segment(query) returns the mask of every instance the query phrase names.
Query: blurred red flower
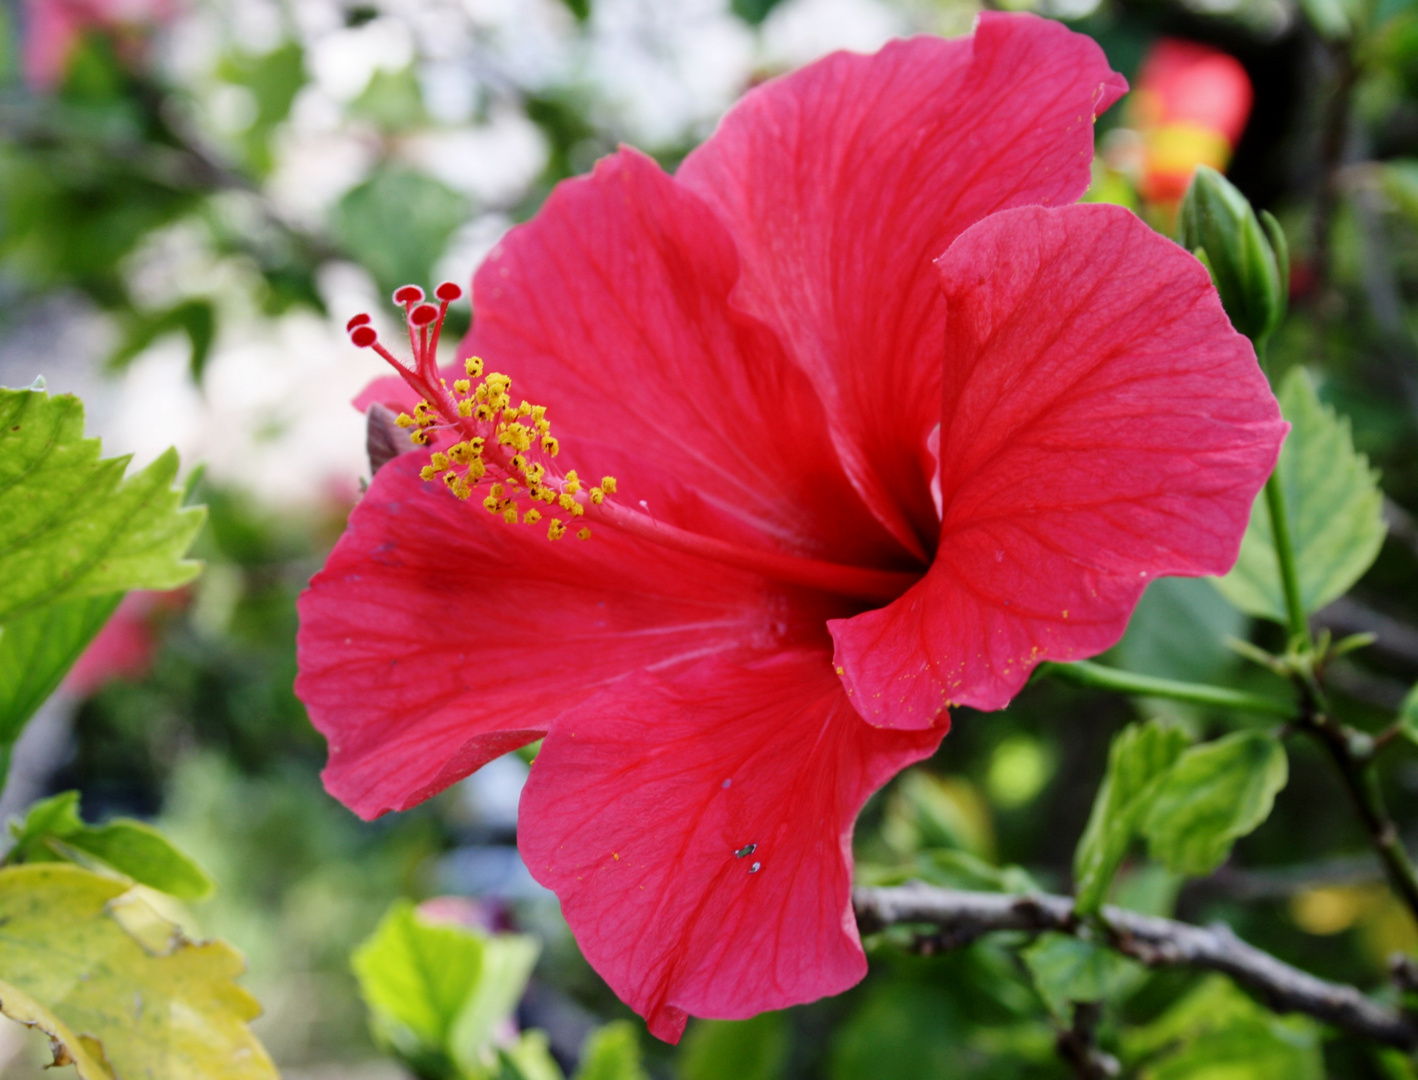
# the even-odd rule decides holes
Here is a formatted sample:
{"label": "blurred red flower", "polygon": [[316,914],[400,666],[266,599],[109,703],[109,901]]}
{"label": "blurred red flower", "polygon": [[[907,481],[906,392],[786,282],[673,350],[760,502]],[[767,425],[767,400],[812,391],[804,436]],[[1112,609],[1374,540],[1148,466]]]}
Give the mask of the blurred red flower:
{"label": "blurred red flower", "polygon": [[1137,85],[1128,103],[1129,123],[1142,134],[1144,150],[1141,190],[1144,199],[1155,202],[1176,202],[1183,196],[1197,165],[1205,164],[1223,172],[1245,128],[1253,102],[1252,84],[1244,68],[1236,58],[1206,45],[1178,39],[1162,39],[1150,49],[1138,73]]}
{"label": "blurred red flower", "polygon": [[[84,32],[94,30],[127,35],[166,21],[176,15],[177,0],[28,0],[26,7],[26,28],[23,49],[23,64],[26,81],[37,92],[51,91],[62,80],[73,50]],[[130,48],[133,39],[125,38]]]}
{"label": "blurred red flower", "polygon": [[191,595],[189,588],[169,591],[135,591],[128,594],[65,677],[64,689],[79,697],[89,696],[114,680],[140,680],[149,673],[159,645],[158,626],[170,614],[185,607]]}
{"label": "blurred red flower", "polygon": [[[1126,89],[1094,42],[1035,16],[984,14],[972,38],[895,41],[873,57],[841,53],[752,90],[672,178],[629,148],[558,188],[534,220],[512,231],[476,274],[476,324],[462,354],[487,356],[548,410],[568,455],[617,479],[593,490],[559,466],[549,431],[532,450],[500,445],[524,411],[491,373],[478,388],[432,366],[438,311],[401,289],[418,364],[360,399],[418,410],[405,422],[436,436],[437,454],[403,453],[379,470],[327,564],[302,597],[297,690],[331,747],[326,787],[364,817],[414,805],[509,749],[546,736],[521,801],[519,844],[532,874],[554,890],[588,960],[662,1039],[677,1040],[689,1014],[737,1018],[842,991],[867,970],[850,906],[852,823],[866,798],[900,769],[933,753],[948,728],[947,705],[1002,708],[1041,659],[1087,657],[1116,642],[1142,589],[1157,575],[1223,573],[1233,562],[1253,499],[1276,457],[1285,427],[1248,343],[1229,327],[1204,268],[1117,206],[1068,206],[1089,184],[1093,119]],[[594,537],[547,543],[525,496],[544,491]],[[458,499],[485,464],[488,511]],[[365,315],[351,321],[357,345],[377,341]]]}

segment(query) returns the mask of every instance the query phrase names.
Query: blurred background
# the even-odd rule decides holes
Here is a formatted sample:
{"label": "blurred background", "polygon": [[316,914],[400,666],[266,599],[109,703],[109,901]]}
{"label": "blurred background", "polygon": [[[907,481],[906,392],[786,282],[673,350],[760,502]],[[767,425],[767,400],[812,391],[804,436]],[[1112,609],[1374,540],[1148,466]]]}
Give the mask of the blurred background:
{"label": "blurred background", "polygon": [[[401,1077],[373,1043],[349,958],[395,898],[472,897],[476,921],[537,936],[543,951],[516,1023],[546,1030],[554,1057],[571,1067],[591,1029],[626,1012],[580,958],[551,897],[533,882],[515,854],[515,809],[527,765],[510,755],[418,809],[365,825],[322,792],[323,746],[293,695],[295,597],[333,544],[367,474],[363,419],[347,403],[380,368],[342,332],[352,312],[381,309],[397,284],[467,280],[503,231],[534,214],[550,189],[624,140],[673,168],[747,87],[841,47],[869,52],[894,35],[967,33],[980,6],[965,0],[8,0],[0,4],[0,384],[78,392],[106,449],[144,463],[175,443],[211,516],[198,548],[206,573],[185,591],[133,596],[22,740],[0,815],[16,813],[41,794],[77,787],[90,820],[121,813],[156,821],[211,871],[220,891],[184,916],[198,931],[228,938],[248,957],[247,984],[267,1009],[257,1028],[287,1077]],[[1308,364],[1385,480],[1389,541],[1357,592],[1321,616],[1337,632],[1377,628],[1379,644],[1336,665],[1332,681],[1359,722],[1383,723],[1418,676],[1418,529],[1404,508],[1418,505],[1418,2],[1401,0],[1039,0],[1031,9],[1094,36],[1135,90],[1099,122],[1092,198],[1128,204],[1165,232],[1194,166],[1211,163],[1284,224],[1292,249],[1292,314],[1272,347],[1273,370]],[[860,877],[996,888],[1022,874],[1061,889],[1115,730],[1167,707],[1038,684],[1000,715],[961,714],[937,759],[908,773],[868,806],[857,835]],[[1066,1076],[1046,1013],[1007,953],[984,945],[940,957],[910,956],[877,942],[866,983],[833,1000],[740,1024],[694,1024],[678,1051],[640,1035],[651,1074],[696,1079]],[[1230,920],[1241,935],[1322,975],[1366,983],[1378,978],[1389,951],[1418,945],[1410,923],[1388,896],[1334,780],[1309,746],[1293,746],[1291,782],[1272,817],[1215,876],[1186,887],[1148,865],[1126,871],[1121,899],[1143,910]],[[1246,686],[1268,677],[1218,644],[1227,635],[1281,645],[1237,616],[1205,582],[1159,581],[1112,661],[1149,672]],[[1323,1051],[1334,1076],[1413,1076],[1407,1063],[1334,1040]],[[1386,781],[1399,819],[1418,828],[1418,750],[1388,756]],[[38,1041],[0,1020],[0,1076],[38,1076]],[[1186,988],[1184,975],[1162,974],[1128,998],[1129,1016],[1143,1022]],[[1209,734],[1239,721],[1172,706],[1168,715]],[[1293,1076],[1243,1064],[1225,1076]]]}

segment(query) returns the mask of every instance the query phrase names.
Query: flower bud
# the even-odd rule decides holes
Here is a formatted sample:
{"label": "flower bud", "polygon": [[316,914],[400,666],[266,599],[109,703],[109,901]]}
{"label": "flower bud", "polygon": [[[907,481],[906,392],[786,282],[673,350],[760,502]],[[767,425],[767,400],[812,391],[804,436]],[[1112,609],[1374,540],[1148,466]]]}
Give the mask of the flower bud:
{"label": "flower bud", "polygon": [[1286,313],[1288,294],[1288,248],[1282,231],[1273,217],[1263,212],[1260,220],[1244,196],[1213,168],[1199,166],[1181,204],[1179,219],[1179,242],[1205,262],[1235,328],[1259,344],[1277,328]]}

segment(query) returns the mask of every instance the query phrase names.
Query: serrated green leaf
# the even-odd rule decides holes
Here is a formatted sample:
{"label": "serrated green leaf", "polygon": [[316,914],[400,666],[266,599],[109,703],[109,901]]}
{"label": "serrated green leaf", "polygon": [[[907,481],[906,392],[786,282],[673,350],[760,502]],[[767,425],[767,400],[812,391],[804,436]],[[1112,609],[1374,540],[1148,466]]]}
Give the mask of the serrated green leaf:
{"label": "serrated green leaf", "polygon": [[1274,735],[1257,731],[1238,732],[1187,750],[1164,776],[1140,828],[1147,838],[1149,854],[1175,872],[1200,877],[1210,873],[1226,859],[1235,840],[1253,831],[1269,816],[1274,798],[1288,780],[1288,765],[1284,748]]}
{"label": "serrated green leaf", "polygon": [[187,900],[200,900],[210,895],[215,886],[204,870],[161,833],[143,822],[120,818],[95,827],[84,823],[79,812],[79,793],[70,790],[33,804],[23,821],[12,821],[9,828],[16,842],[6,861],[11,863],[69,861],[85,864],[96,862],[150,888]]}
{"label": "serrated green leaf", "polygon": [[101,459],[98,440],[83,438],[83,406],[74,396],[0,388],[0,626],[29,611],[62,601],[137,588],[169,589],[190,581],[200,570],[200,563],[183,558],[205,519],[203,508],[181,508],[181,491],[172,486],[177,470],[177,454],[170,449],[142,471],[124,478],[128,458]]}
{"label": "serrated green leaf", "polygon": [[65,675],[105,624],[122,599],[122,592],[77,598],[48,605],[11,619],[0,630],[0,746],[12,745],[28,720],[58,686]]}
{"label": "serrated green leaf", "polygon": [[373,934],[352,955],[352,965],[368,1007],[376,1036],[407,1061],[442,1071],[454,1063],[468,1072],[480,1067],[493,1030],[516,1006],[538,953],[536,941],[519,935],[487,935],[462,926],[425,921],[406,900],[393,905]]}
{"label": "serrated green leaf", "polygon": [[1097,793],[1089,819],[1074,856],[1075,906],[1081,914],[1092,914],[1102,906],[1111,882],[1144,815],[1148,812],[1161,782],[1191,741],[1180,728],[1155,721],[1128,726],[1115,737],[1110,747],[1108,769]]}
{"label": "serrated green leaf", "polygon": [[[1369,467],[1367,458],[1354,450],[1349,421],[1321,403],[1307,374],[1297,367],[1285,377],[1278,395],[1284,416],[1292,424],[1278,466],[1287,504],[1302,601],[1306,612],[1313,612],[1341,596],[1362,576],[1377,555],[1386,534],[1377,472]],[[1249,614],[1286,623],[1286,607],[1273,544],[1269,513],[1263,491],[1255,501],[1236,565],[1228,575],[1212,582],[1230,602]]]}
{"label": "serrated green leaf", "polygon": [[[642,1065],[641,1049],[635,1026],[627,1021],[617,1021],[599,1028],[587,1039],[574,1080],[648,1080]],[[745,1080],[741,1075],[735,1080]]]}
{"label": "serrated green leaf", "polygon": [[1069,1016],[1071,1003],[1122,999],[1136,990],[1147,974],[1141,964],[1087,941],[1064,934],[1046,933],[1020,953],[1034,980],[1035,985],[1050,1011],[1058,1018],[1066,1020]]}
{"label": "serrated green leaf", "polygon": [[1123,1056],[1142,1080],[1200,1080],[1206,1078],[1233,1080],[1320,1080],[1324,1075],[1319,1027],[1307,1017],[1277,1017],[1245,995],[1225,977],[1209,977],[1150,1024],[1125,1031],[1122,1041]]}
{"label": "serrated green leaf", "polygon": [[696,1020],[691,1024],[677,1060],[677,1071],[682,1080],[778,1080],[788,1060],[790,1041],[785,1015],[780,1012],[769,1012],[741,1021]]}
{"label": "serrated green leaf", "polygon": [[[223,942],[189,943],[177,929],[127,892],[127,885],[67,864],[43,864],[0,869],[0,1012],[47,1031],[57,1052],[74,1058],[80,1080],[111,1080],[115,1077],[161,1077],[165,1080],[275,1080],[276,1069],[246,1024],[261,1012],[256,1002],[234,982],[245,967],[239,955]],[[128,920],[140,920],[162,934],[134,933]],[[156,939],[167,947],[153,949]]]}

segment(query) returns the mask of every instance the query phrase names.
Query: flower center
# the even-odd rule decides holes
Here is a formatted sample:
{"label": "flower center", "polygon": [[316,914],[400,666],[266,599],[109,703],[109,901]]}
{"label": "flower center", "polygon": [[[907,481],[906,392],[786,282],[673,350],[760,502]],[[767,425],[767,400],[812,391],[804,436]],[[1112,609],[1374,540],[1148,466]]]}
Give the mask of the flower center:
{"label": "flower center", "polygon": [[415,445],[435,447],[420,474],[425,481],[441,481],[454,496],[467,501],[486,480],[488,487],[482,506],[511,525],[536,523],[542,519],[541,505],[562,513],[549,519],[547,539],[558,540],[579,523],[576,535],[582,540],[590,539],[592,520],[657,544],[763,575],[778,581],[872,601],[894,601],[919,578],[920,574],[845,565],[759,550],[679,528],[611,499],[617,488],[615,477],[607,476],[591,487],[572,469],[561,472],[554,463],[561,450],[543,406],[511,398],[512,378],[497,372],[484,373],[484,362],[476,356],[464,360],[465,377],[449,387],[437,368],[436,349],[449,304],[463,293],[455,283],[443,283],[434,291],[440,305],[425,303],[423,289],[409,284],[394,292],[394,302],[403,307],[414,359],[412,365],[395,357],[379,340],[367,314],[355,315],[346,326],[354,346],[374,348],[421,398],[412,413],[400,413],[395,423],[408,430]]}

